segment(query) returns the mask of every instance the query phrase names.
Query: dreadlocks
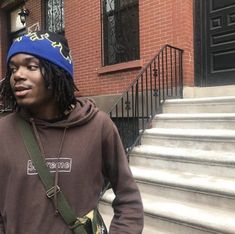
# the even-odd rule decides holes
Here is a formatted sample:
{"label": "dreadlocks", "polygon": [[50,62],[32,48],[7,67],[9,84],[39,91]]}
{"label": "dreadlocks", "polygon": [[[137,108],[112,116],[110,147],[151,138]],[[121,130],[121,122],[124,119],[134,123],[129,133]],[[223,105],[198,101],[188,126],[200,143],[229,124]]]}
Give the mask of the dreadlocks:
{"label": "dreadlocks", "polygon": [[[41,62],[41,73],[42,73],[45,80],[45,84],[48,89],[52,89],[55,100],[58,105],[60,113],[64,113],[64,111],[69,110],[73,107],[71,106],[76,104],[75,90],[76,91],[78,91],[77,87],[75,86],[74,81],[71,77],[70,74],[57,66],[45,60],[41,59],[40,64]],[[42,69],[44,68],[45,72]]]}
{"label": "dreadlocks", "polygon": [[0,98],[2,102],[2,109],[3,111],[8,110],[14,110],[16,107],[16,101],[13,93],[11,87],[10,82],[11,72],[9,68],[7,68],[7,71],[5,77],[2,81],[0,88]]}
{"label": "dreadlocks", "polygon": [[[40,59],[40,67],[41,73],[45,81],[45,86],[53,91],[53,96],[58,106],[59,110],[62,115],[66,110],[70,110],[76,103],[75,91],[79,91],[75,85],[74,82],[69,73],[57,66],[49,62],[44,59]],[[5,78],[2,82],[0,89],[0,93],[3,103],[3,109],[10,109],[15,110],[17,106],[17,103],[11,88],[10,82],[11,72],[10,68],[8,66]]]}

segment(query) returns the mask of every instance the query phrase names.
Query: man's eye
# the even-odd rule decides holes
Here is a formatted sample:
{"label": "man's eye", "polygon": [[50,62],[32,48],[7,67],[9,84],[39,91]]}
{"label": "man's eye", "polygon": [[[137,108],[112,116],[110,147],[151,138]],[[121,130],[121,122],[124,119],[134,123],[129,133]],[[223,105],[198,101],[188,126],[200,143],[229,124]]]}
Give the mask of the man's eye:
{"label": "man's eye", "polygon": [[28,69],[32,71],[36,71],[39,67],[40,66],[34,65],[30,65],[29,64]]}
{"label": "man's eye", "polygon": [[15,73],[17,70],[17,68],[15,67],[10,67],[10,69],[11,73]]}

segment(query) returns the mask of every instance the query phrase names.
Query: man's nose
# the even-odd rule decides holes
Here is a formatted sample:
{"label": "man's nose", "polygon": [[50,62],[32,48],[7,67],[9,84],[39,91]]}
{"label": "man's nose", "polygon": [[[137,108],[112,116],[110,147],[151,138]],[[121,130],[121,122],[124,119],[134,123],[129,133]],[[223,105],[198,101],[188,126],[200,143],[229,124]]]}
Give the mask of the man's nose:
{"label": "man's nose", "polygon": [[25,73],[26,69],[22,66],[19,66],[15,72],[13,74],[15,80],[21,79],[25,78]]}

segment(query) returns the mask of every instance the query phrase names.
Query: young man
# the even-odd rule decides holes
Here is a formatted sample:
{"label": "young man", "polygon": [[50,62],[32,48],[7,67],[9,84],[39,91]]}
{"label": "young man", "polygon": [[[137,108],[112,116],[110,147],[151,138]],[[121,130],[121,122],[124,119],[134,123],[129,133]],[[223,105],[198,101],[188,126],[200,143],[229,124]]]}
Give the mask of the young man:
{"label": "young man", "polygon": [[65,195],[70,205],[76,213],[78,217],[82,217],[97,206],[105,179],[109,181],[116,196],[113,202],[114,216],[109,230],[109,234],[137,234],[142,233],[143,223],[143,209],[139,191],[131,174],[123,147],[117,130],[110,118],[104,113],[96,108],[93,102],[85,98],[76,99],[75,94],[76,89],[73,79],[73,65],[66,39],[53,33],[45,32],[33,32],[16,39],[9,50],[7,58],[7,72],[1,88],[1,94],[5,107],[9,106],[13,109],[12,113],[0,119],[0,234],[63,234],[72,232],[57,211],[58,201],[47,198],[44,187],[32,162],[29,157],[17,124],[17,118],[22,118],[29,122],[46,163],[55,180],[55,186],[59,186]]}

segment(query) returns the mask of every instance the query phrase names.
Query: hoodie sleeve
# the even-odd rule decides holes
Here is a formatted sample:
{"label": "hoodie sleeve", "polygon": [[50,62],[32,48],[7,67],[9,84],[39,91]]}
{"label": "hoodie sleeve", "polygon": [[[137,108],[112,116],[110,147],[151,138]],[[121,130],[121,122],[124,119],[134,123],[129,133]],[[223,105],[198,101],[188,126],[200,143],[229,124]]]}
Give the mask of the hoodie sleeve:
{"label": "hoodie sleeve", "polygon": [[127,157],[124,150],[120,137],[116,128],[111,119],[108,119],[105,123],[105,135],[103,143],[103,158],[105,167],[106,175],[111,183],[112,188],[115,194],[115,198],[112,204],[114,212],[114,216],[111,223],[109,233],[112,234],[141,234],[143,227],[143,207],[139,191],[131,172],[129,167]]}
{"label": "hoodie sleeve", "polygon": [[5,234],[3,220],[1,214],[0,215],[0,234]]}

